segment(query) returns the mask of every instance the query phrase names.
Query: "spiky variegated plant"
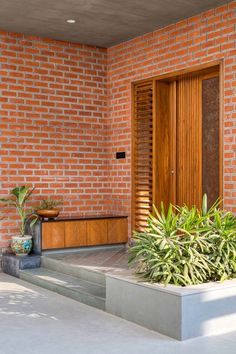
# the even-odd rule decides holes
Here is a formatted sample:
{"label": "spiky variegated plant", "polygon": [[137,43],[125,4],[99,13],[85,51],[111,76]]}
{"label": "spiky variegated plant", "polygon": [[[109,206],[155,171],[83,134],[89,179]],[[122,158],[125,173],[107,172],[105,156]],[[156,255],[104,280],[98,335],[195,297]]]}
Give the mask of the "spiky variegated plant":
{"label": "spiky variegated plant", "polygon": [[33,212],[26,207],[26,203],[28,200],[34,189],[28,186],[21,186],[15,188],[11,190],[9,198],[0,198],[0,201],[6,204],[7,205],[15,207],[17,211],[20,218],[20,225],[19,227],[21,236],[24,237],[25,233],[26,223],[29,218],[32,218],[31,225],[30,223],[31,227],[37,220],[37,216],[31,213]]}
{"label": "spiky variegated plant", "polygon": [[62,204],[62,200],[57,200],[50,198],[46,199],[43,199],[40,203],[40,205],[36,207],[36,210],[50,210],[54,209],[58,206]]}
{"label": "spiky variegated plant", "polygon": [[236,276],[236,217],[230,212],[223,211],[219,207],[220,203],[216,202],[208,211],[207,206],[207,196],[203,195],[202,209],[200,210],[195,207],[189,208],[187,206],[179,207],[169,206],[166,214],[162,204],[160,213],[154,206],[155,215],[150,215],[148,219],[148,226],[143,232],[134,232],[134,246],[130,248],[130,254],[129,263],[135,261],[138,265],[136,269],[137,273],[148,281],[169,284],[169,283],[182,286],[220,280],[230,279]]}

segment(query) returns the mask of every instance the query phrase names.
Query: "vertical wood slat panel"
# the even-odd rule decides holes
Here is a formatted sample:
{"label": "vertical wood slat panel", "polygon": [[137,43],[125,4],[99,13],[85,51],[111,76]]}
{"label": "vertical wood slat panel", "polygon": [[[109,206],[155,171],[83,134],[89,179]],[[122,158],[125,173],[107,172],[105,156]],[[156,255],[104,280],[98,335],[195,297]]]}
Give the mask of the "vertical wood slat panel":
{"label": "vertical wood slat panel", "polygon": [[156,175],[154,183],[155,187],[154,204],[159,208],[162,201],[166,209],[170,202],[175,203],[175,146],[175,97],[173,89],[176,83],[166,82],[160,82],[162,81],[156,83],[156,114],[155,139],[155,149],[153,153],[153,158],[155,162]]}
{"label": "vertical wood slat panel", "polygon": [[136,230],[141,230],[146,227],[146,222],[148,214],[152,211],[153,195],[153,83],[151,79],[150,81],[144,82],[140,84],[135,84],[133,90],[133,157],[133,172],[132,177],[133,181],[132,196],[132,227]]}
{"label": "vertical wood slat panel", "polygon": [[174,205],[176,205],[176,180],[177,176],[176,172],[176,153],[177,155],[176,146],[176,141],[177,137],[176,132],[176,123],[177,125],[176,116],[177,103],[176,90],[176,81],[172,81],[171,83],[170,90],[170,122],[171,120],[170,127],[171,131],[170,136],[171,134],[170,145],[170,164],[171,174],[170,195],[170,202]]}
{"label": "vertical wood slat panel", "polygon": [[177,192],[177,203],[180,205],[187,204],[188,206],[195,205],[200,207],[202,195],[202,164],[201,153],[202,149],[201,132],[201,102],[200,81],[198,76],[193,76],[184,78],[178,80],[177,85],[177,167],[177,184],[176,188]]}

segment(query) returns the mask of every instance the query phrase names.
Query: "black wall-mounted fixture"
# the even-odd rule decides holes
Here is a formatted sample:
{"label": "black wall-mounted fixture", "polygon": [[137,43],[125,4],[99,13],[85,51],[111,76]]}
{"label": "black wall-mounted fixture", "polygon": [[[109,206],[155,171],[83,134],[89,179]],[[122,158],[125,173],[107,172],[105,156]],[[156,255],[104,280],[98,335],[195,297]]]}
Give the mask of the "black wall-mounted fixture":
{"label": "black wall-mounted fixture", "polygon": [[124,152],[116,152],[116,159],[122,159],[126,158],[126,153]]}

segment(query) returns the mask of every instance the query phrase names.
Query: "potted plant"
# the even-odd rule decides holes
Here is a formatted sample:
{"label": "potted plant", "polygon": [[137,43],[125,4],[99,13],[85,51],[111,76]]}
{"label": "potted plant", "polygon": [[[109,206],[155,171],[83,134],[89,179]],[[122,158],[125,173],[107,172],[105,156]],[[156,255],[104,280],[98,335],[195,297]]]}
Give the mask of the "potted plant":
{"label": "potted plant", "polygon": [[19,228],[20,234],[16,236],[12,236],[11,244],[11,248],[14,253],[18,256],[23,256],[28,255],[32,248],[32,235],[25,235],[26,223],[31,217],[32,219],[31,226],[36,222],[37,218],[36,214],[32,214],[32,210],[26,207],[26,203],[29,199],[34,189],[28,186],[15,187],[15,188],[11,190],[9,198],[0,198],[0,201],[6,204],[15,208],[20,218]]}
{"label": "potted plant", "polygon": [[201,210],[194,206],[190,208],[186,206],[180,207],[170,205],[166,213],[162,204],[160,212],[154,206],[155,215],[150,215],[148,219],[148,227],[143,231],[134,233],[135,244],[130,248],[130,263],[136,261],[136,272],[146,281],[184,286],[236,278],[236,218],[231,212],[223,210],[219,208],[220,202],[216,202],[210,209],[207,209],[207,196],[204,195]]}
{"label": "potted plant", "polygon": [[61,200],[57,200],[50,198],[46,199],[43,199],[40,203],[35,209],[36,212],[39,216],[47,218],[54,218],[58,216],[60,211],[59,210],[57,207],[62,204],[62,202]]}

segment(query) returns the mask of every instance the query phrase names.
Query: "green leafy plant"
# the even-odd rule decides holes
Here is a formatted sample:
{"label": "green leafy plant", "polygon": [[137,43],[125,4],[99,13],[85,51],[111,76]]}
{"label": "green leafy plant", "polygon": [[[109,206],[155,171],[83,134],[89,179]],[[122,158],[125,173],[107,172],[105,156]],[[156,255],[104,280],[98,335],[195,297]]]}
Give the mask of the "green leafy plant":
{"label": "green leafy plant", "polygon": [[49,199],[45,199],[40,202],[39,206],[36,207],[36,210],[50,210],[54,209],[58,206],[62,204],[62,200],[55,200],[51,198],[47,198]]}
{"label": "green leafy plant", "polygon": [[129,263],[136,262],[136,273],[148,281],[185,286],[207,282],[229,279],[236,277],[236,218],[231,212],[227,212],[219,208],[220,203],[218,200],[208,211],[207,206],[207,198],[204,194],[201,211],[197,207],[188,208],[187,206],[177,207],[170,205],[166,213],[162,204],[160,213],[154,206],[155,215],[150,215],[147,220],[148,226],[144,231],[134,232],[134,244],[130,249]]}
{"label": "green leafy plant", "polygon": [[0,202],[2,202],[10,206],[15,207],[17,211],[20,218],[20,226],[19,224],[20,235],[23,237],[25,234],[26,224],[29,219],[32,219],[30,226],[31,226],[37,221],[37,217],[33,212],[32,214],[32,210],[27,208],[26,203],[29,199],[34,190],[35,189],[28,186],[19,186],[21,187],[16,187],[10,191],[10,195],[9,198],[0,198]]}

